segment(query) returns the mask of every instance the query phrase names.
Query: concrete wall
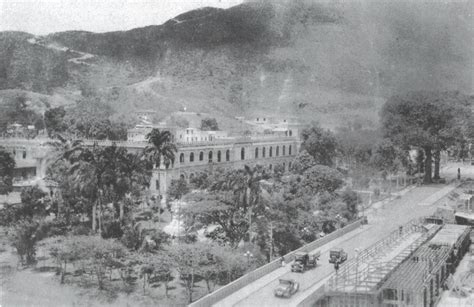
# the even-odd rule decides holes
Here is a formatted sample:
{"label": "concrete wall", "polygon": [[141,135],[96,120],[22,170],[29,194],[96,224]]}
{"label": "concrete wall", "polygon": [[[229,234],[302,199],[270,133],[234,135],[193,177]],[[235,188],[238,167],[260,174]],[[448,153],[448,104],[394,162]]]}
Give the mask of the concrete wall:
{"label": "concrete wall", "polygon": [[[251,272],[228,284],[192,303],[188,306],[197,307],[207,307],[212,305],[253,282],[267,274],[281,267],[281,260],[277,259]],[[324,237],[307,244],[296,250],[291,252],[284,256],[287,262],[289,261],[293,261],[295,253],[299,251],[308,251],[316,249],[345,234],[359,227],[363,224],[363,219],[359,219],[343,228],[336,231]]]}

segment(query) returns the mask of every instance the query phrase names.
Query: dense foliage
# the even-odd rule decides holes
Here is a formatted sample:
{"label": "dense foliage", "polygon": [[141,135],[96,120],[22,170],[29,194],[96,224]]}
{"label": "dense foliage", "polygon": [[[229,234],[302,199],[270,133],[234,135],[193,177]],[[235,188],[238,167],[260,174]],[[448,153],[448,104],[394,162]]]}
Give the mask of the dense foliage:
{"label": "dense foliage", "polygon": [[0,147],[0,195],[5,195],[12,191],[13,170],[14,170],[16,164],[14,158],[11,154]]}
{"label": "dense foliage", "polygon": [[432,182],[432,158],[435,162],[434,178],[439,178],[439,167],[440,151],[454,145],[463,139],[462,124],[470,115],[470,98],[458,92],[425,92],[419,91],[391,97],[386,103],[381,112],[381,119],[384,135],[400,148],[415,148],[423,150],[425,158],[424,172],[425,170],[424,182],[428,183]]}

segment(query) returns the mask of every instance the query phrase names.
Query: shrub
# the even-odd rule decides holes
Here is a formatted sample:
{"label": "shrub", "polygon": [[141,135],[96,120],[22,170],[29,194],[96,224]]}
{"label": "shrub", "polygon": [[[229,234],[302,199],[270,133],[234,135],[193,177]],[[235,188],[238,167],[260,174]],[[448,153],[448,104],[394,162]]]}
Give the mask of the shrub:
{"label": "shrub", "polygon": [[120,221],[111,221],[104,224],[103,230],[101,234],[103,239],[114,238],[121,238],[124,232],[123,231],[121,226]]}
{"label": "shrub", "polygon": [[137,226],[132,224],[126,227],[121,238],[121,242],[128,248],[132,250],[137,250],[141,247],[143,238],[142,237],[140,231]]}
{"label": "shrub", "polygon": [[36,221],[24,220],[20,220],[9,232],[9,238],[12,244],[16,249],[21,263],[27,265],[34,264],[36,261],[35,257],[36,253],[36,243],[42,239],[45,235],[47,230],[45,226],[42,222]]}

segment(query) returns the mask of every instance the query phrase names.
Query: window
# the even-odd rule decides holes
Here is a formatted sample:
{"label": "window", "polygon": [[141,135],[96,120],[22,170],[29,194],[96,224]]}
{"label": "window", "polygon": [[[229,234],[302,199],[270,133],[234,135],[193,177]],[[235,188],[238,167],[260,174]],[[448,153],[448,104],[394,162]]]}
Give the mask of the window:
{"label": "window", "polygon": [[293,154],[292,153],[292,147],[293,146],[289,145],[289,155]]}
{"label": "window", "polygon": [[245,160],[245,148],[241,148],[241,160]]}
{"label": "window", "polygon": [[23,159],[26,159],[26,153],[27,155],[26,151],[23,151],[22,155]]}
{"label": "window", "polygon": [[189,160],[190,162],[194,162],[194,154],[192,151],[190,154]]}
{"label": "window", "polygon": [[204,157],[204,156],[203,152],[200,152],[199,157],[199,161],[203,161]]}
{"label": "window", "polygon": [[255,149],[255,159],[258,159],[259,155],[259,151],[258,147],[256,148]]}
{"label": "window", "polygon": [[288,169],[291,169],[292,163],[290,161],[288,164]]}
{"label": "window", "polygon": [[384,289],[383,294],[383,298],[387,300],[398,300],[397,290],[393,289]]}
{"label": "window", "polygon": [[279,146],[277,146],[276,149],[276,155],[278,158],[279,154]]}
{"label": "window", "polygon": [[226,161],[230,161],[230,150],[227,150],[226,153]]}
{"label": "window", "polygon": [[282,155],[285,156],[286,154],[286,147],[287,146],[283,145],[282,150]]}
{"label": "window", "polygon": [[208,154],[208,157],[209,163],[212,163],[213,158],[213,154],[211,150]]}
{"label": "window", "polygon": [[266,154],[266,149],[264,146],[262,149],[262,157],[265,158]]}
{"label": "window", "polygon": [[221,162],[221,151],[218,151],[217,154],[217,162]]}
{"label": "window", "polygon": [[272,164],[270,164],[269,167],[270,170],[272,170]]}
{"label": "window", "polygon": [[292,130],[289,130],[289,136],[292,136]]}
{"label": "window", "polygon": [[273,153],[273,150],[272,145],[269,150],[269,157],[272,157]]}
{"label": "window", "polygon": [[184,153],[181,153],[180,156],[180,163],[184,163],[184,159],[185,161],[184,157]]}

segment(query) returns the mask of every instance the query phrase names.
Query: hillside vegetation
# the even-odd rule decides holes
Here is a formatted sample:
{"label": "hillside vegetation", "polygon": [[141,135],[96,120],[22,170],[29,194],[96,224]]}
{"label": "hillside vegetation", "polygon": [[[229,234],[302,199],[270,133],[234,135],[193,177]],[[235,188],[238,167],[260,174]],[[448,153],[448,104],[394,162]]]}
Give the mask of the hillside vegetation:
{"label": "hillside vegetation", "polygon": [[469,64],[472,59],[469,43],[463,38],[472,37],[472,23],[463,4],[438,4],[434,5],[412,4],[392,6],[388,4],[373,4],[370,8],[356,4],[317,4],[309,1],[261,1],[249,2],[227,9],[205,8],[179,15],[163,24],[119,32],[95,33],[80,31],[60,32],[41,37],[19,32],[0,32],[0,89],[18,89],[56,97],[63,96],[65,101],[75,101],[91,91],[113,105],[118,112],[127,113],[135,109],[155,109],[164,116],[183,107],[191,111],[212,113],[221,117],[248,116],[258,111],[296,115],[304,121],[318,120],[326,126],[337,126],[347,121],[347,117],[356,115],[369,125],[378,121],[378,110],[385,99],[395,93],[416,89],[441,89],[471,92]]}

